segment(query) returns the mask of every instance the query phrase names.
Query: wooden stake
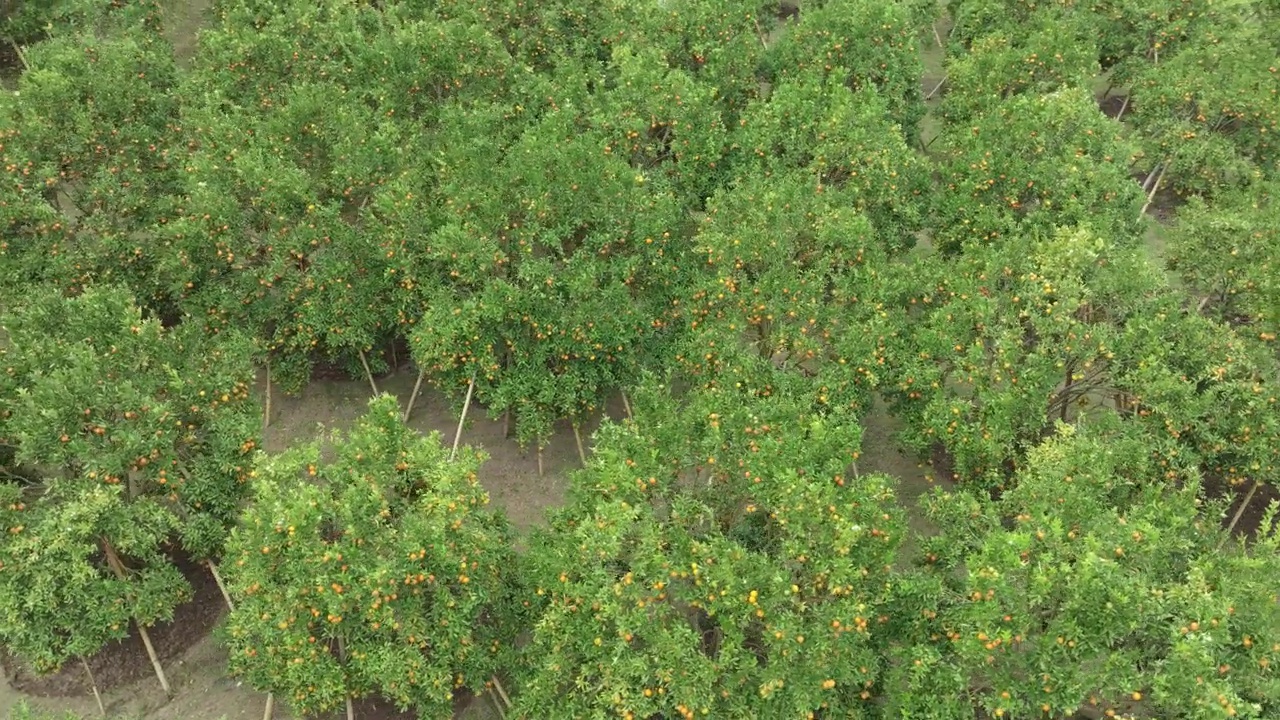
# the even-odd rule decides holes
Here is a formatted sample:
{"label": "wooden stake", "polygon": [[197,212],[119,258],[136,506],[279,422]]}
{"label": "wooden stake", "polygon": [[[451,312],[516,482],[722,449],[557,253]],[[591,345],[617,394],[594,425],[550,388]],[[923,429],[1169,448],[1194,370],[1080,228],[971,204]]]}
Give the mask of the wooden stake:
{"label": "wooden stake", "polygon": [[496,675],[491,678],[495,688],[508,709],[512,708],[512,704],[502,685]]}
{"label": "wooden stake", "polygon": [[369,366],[363,349],[359,350],[360,359],[373,393],[375,395],[379,395],[379,390],[375,382]]}
{"label": "wooden stake", "polygon": [[221,577],[216,565],[211,559],[207,559],[206,563],[230,611],[235,609],[233,601]]}
{"label": "wooden stake", "polygon": [[1123,103],[1115,118],[1116,121],[1120,121],[1124,114],[1130,101],[1131,93],[1125,96]]}
{"label": "wooden stake", "polygon": [[757,31],[757,35],[764,49],[767,50],[768,46],[765,34],[762,29],[758,21],[758,18],[753,17],[753,22],[755,23],[755,27]]}
{"label": "wooden stake", "polygon": [[506,720],[506,712],[502,703],[496,693],[488,693],[495,709],[497,710],[500,720]]}
{"label": "wooden stake", "polygon": [[265,441],[265,434],[270,425],[271,409],[271,368],[269,359],[268,357],[265,367],[265,378],[266,382],[265,391],[265,404],[263,420],[263,425],[264,443]]}
{"label": "wooden stake", "polygon": [[407,422],[410,416],[417,397],[419,393],[425,374],[425,369],[420,369],[412,392],[405,410],[402,417],[402,422]]}
{"label": "wooden stake", "polygon": [[[155,651],[145,627],[134,618],[135,623],[154,670],[167,698],[172,699],[173,694],[162,666]],[[109,565],[120,580],[127,580],[127,575],[121,561],[108,540],[104,537],[101,541]]]}
{"label": "wooden stake", "polygon": [[938,32],[936,27],[936,23],[931,25],[931,27],[938,47],[942,48],[943,44],[942,40]]}
{"label": "wooden stake", "polygon": [[1148,175],[1144,180],[1141,187],[1144,193],[1149,190],[1152,182],[1156,176],[1161,170],[1163,167],[1163,162],[1152,169]]}
{"label": "wooden stake", "polygon": [[944,76],[926,96],[925,101],[929,100],[937,93],[944,83],[946,83],[949,78],[948,74]]}
{"label": "wooden stake", "polygon": [[449,460],[452,462],[455,458],[458,449],[463,428],[469,409],[475,384],[476,376],[474,372],[469,383],[464,405],[456,431]]}
{"label": "wooden stake", "polygon": [[632,410],[627,394],[625,391],[621,391],[621,396],[624,407],[624,409],[628,419],[633,419],[633,415]]}
{"label": "wooden stake", "polygon": [[272,720],[273,710],[273,694],[268,693],[264,709],[263,720]]}
{"label": "wooden stake", "polygon": [[1231,536],[1238,522],[1251,501],[1255,493],[1262,484],[1262,480],[1256,480],[1254,484],[1247,493],[1230,522],[1226,530],[1226,534],[1218,544],[1217,549],[1220,551]]}
{"label": "wooden stake", "polygon": [[157,655],[146,628],[135,618],[135,623],[157,676],[165,693],[168,698],[172,699],[173,695],[166,676]]}
{"label": "wooden stake", "polygon": [[1167,163],[1161,167],[1160,173],[1157,177],[1147,197],[1147,199],[1139,214],[1138,219],[1141,219],[1146,213],[1153,200],[1155,195],[1158,191],[1163,177],[1167,168]]}
{"label": "wooden stake", "polygon": [[579,426],[576,422],[572,427],[581,463],[585,467],[587,464],[587,460],[585,455],[583,443]]}
{"label": "wooden stake", "polygon": [[31,67],[21,47],[12,39],[10,39],[10,44],[14,49],[25,70],[30,70]]}
{"label": "wooden stake", "polygon": [[105,718],[107,714],[105,708],[98,686],[90,668],[85,658],[81,655],[79,658],[83,668],[90,683],[92,691],[100,711],[101,715]]}
{"label": "wooden stake", "polygon": [[537,457],[537,461],[538,471],[539,477],[542,477],[544,474],[542,446],[540,442],[539,442],[536,453]]}

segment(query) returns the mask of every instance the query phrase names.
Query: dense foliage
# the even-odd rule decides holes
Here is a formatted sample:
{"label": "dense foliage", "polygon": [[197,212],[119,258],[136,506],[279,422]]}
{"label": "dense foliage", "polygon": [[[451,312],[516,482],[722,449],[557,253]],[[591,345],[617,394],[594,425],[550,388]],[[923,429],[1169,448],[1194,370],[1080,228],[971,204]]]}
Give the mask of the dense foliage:
{"label": "dense foliage", "polygon": [[259,688],[284,695],[303,714],[321,713],[339,707],[346,699],[376,693],[430,717],[448,717],[455,688],[480,688],[511,654],[510,640],[517,628],[520,579],[505,521],[487,511],[488,495],[479,487],[476,472],[482,458],[469,450],[452,462],[436,438],[422,438],[404,425],[394,399],[385,395],[375,399],[347,438],[335,438],[332,461],[321,460],[319,442],[301,446],[259,464],[252,482],[255,500],[228,541],[228,584],[238,601],[225,626],[231,668]]}
{"label": "dense foliage", "polygon": [[[653,0],[216,1],[190,61],[176,59],[163,1],[5,4],[14,89],[0,93],[0,620],[3,647],[45,672],[167,618],[189,594],[188,559],[224,569],[231,612],[221,632],[233,672],[312,715],[373,695],[433,718],[448,717],[456,692],[505,682],[516,718],[1061,718],[1084,712],[1193,720],[1280,715],[1280,578],[1275,491],[1280,471],[1280,147],[1280,12],[1274,2],[1145,2]],[[482,451],[450,449],[408,427],[399,400],[380,394],[350,432],[263,454],[256,386],[298,392],[324,363],[376,384],[407,347],[417,376],[467,411],[511,418],[517,443],[542,450],[562,423],[580,429],[621,393],[629,418],[604,422],[562,508],[524,539],[488,508]],[[915,503],[890,474],[862,472],[864,427],[876,406],[891,412],[901,448],[932,464],[942,487]]]}

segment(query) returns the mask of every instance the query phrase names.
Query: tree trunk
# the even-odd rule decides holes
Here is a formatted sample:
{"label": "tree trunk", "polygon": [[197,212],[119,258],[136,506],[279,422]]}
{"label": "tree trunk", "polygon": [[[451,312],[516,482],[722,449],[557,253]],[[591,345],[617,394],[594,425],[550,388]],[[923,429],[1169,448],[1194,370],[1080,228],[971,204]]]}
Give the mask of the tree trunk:
{"label": "tree trunk", "polygon": [[587,460],[585,455],[581,432],[578,424],[574,423],[572,427],[579,456],[581,462],[584,467],[587,465]]}
{"label": "tree trunk", "polygon": [[105,718],[107,714],[105,708],[98,686],[91,670],[83,655],[78,656],[90,684],[94,696],[100,711],[101,715]]}
{"label": "tree trunk", "polygon": [[474,372],[469,383],[464,405],[455,434],[449,460],[451,462],[455,459],[459,445],[463,428],[469,409],[471,402],[476,379]]}
{"label": "tree trunk", "polygon": [[627,393],[624,389],[621,393],[621,396],[625,412],[628,419],[633,419],[633,415],[632,410]]}
{"label": "tree trunk", "polygon": [[378,395],[379,391],[367,361],[367,358],[362,348],[359,352],[359,357],[374,395]]}
{"label": "tree trunk", "polygon": [[268,693],[265,704],[263,716],[263,720],[272,720],[273,710],[273,694]]}
{"label": "tree trunk", "polygon": [[536,452],[539,478],[544,475],[543,457],[543,447],[539,439]]}
{"label": "tree trunk", "polygon": [[130,501],[134,500],[140,495],[140,491],[138,477],[139,474],[137,470],[131,469],[126,472],[126,477],[127,495]]}
{"label": "tree trunk", "polygon": [[502,435],[504,439],[510,438],[510,432],[511,410],[509,409],[504,412],[503,419],[503,428]]}
{"label": "tree trunk", "polygon": [[[155,651],[145,627],[134,617],[135,623],[154,670],[167,698],[172,699],[173,694],[162,666]],[[127,575],[123,565],[108,539],[104,537],[100,540],[109,565],[120,580],[127,580]]]}
{"label": "tree trunk", "polygon": [[408,421],[425,376],[425,369],[420,369],[413,389],[407,405],[402,417],[403,423]]}

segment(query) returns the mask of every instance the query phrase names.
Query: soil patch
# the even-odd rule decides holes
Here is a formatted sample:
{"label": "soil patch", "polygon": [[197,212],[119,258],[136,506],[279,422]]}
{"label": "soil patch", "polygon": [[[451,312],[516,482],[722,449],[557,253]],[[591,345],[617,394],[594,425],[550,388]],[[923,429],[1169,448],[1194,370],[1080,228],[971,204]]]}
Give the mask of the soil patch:
{"label": "soil patch", "polygon": [[[176,554],[175,563],[192,586],[194,599],[176,608],[173,621],[148,628],[148,632],[162,665],[183,654],[210,633],[225,611],[225,603],[207,567],[193,562],[183,554]],[[109,690],[146,678],[158,685],[150,660],[135,627],[127,639],[109,644],[87,661],[101,690]],[[5,657],[5,671],[13,688],[26,694],[44,696],[91,695],[91,688],[81,665],[75,661],[68,662],[59,671],[45,675],[38,675],[18,659]]]}

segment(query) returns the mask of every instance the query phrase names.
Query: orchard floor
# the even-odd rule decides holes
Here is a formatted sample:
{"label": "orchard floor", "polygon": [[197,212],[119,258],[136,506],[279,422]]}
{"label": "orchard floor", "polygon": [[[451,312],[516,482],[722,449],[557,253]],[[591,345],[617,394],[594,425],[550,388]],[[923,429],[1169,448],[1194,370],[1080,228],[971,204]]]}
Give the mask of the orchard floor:
{"label": "orchard floor", "polygon": [[[197,595],[173,625],[151,630],[158,651],[170,656],[163,662],[175,695],[167,702],[136,637],[91,662],[111,716],[152,720],[242,720],[262,718],[265,696],[225,676],[225,653],[209,632],[223,614],[221,597],[198,568],[190,569]],[[580,466],[570,426],[562,426],[544,451],[544,475],[539,477],[535,453],[522,451],[513,440],[503,437],[502,422],[489,420],[483,411],[472,408],[461,442],[482,447],[489,456],[480,475],[496,507],[503,509],[521,534],[541,524],[547,510],[562,503],[569,474]],[[320,429],[346,429],[362,413],[371,394],[367,381],[314,381],[297,396],[273,396],[272,421],[266,437],[267,451],[278,451],[295,442],[316,437]],[[860,471],[883,472],[899,478],[899,492],[915,531],[929,532],[931,526],[914,510],[920,497],[934,485],[929,469],[897,450],[892,437],[898,426],[879,402],[867,419]],[[97,705],[84,683],[79,665],[72,663],[54,678],[32,679],[28,674],[7,672],[0,689],[0,718],[21,700],[46,711],[71,711],[87,718],[98,716]],[[451,442],[456,426],[456,412],[439,393],[423,390],[409,424],[421,432],[439,431],[445,442]],[[498,717],[488,696],[461,705],[455,717],[461,720],[488,720]],[[413,374],[403,372],[378,379],[379,389],[407,400],[413,385]],[[367,703],[357,709],[357,717],[366,720],[401,718],[392,708]],[[279,720],[293,716],[278,704],[272,717]],[[607,408],[611,417],[622,417],[620,401]],[[583,430],[588,434],[599,425],[599,418]],[[163,653],[166,640],[171,653]]]}

